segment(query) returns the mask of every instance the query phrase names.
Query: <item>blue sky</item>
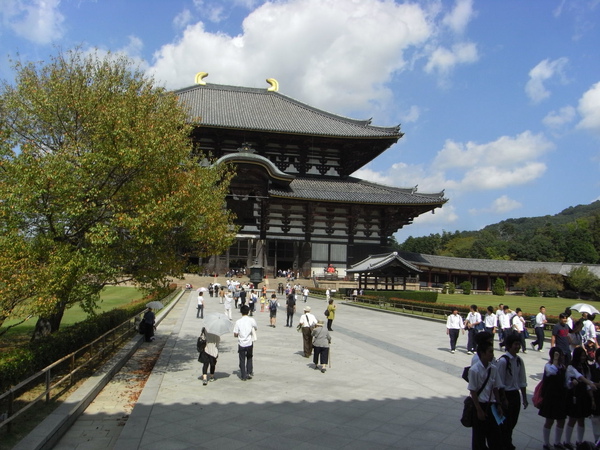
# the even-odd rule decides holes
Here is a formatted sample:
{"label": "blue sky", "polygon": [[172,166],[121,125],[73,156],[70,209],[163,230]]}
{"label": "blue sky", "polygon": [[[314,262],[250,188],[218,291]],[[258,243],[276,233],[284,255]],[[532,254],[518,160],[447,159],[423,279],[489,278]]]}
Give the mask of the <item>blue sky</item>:
{"label": "blue sky", "polygon": [[311,0],[262,1],[249,0],[0,0],[0,79],[12,80],[9,59],[44,60],[58,48],[68,49],[74,46],[127,53],[161,84],[172,89],[193,85],[196,72],[209,72],[205,82],[267,88],[265,78],[277,78],[281,93],[325,110],[355,118],[373,118],[373,124],[384,126],[401,124],[405,135],[397,144],[354,175],[376,182],[403,187],[418,186],[419,192],[440,192],[443,188],[450,201],[440,210],[420,217],[396,235],[399,240],[443,231],[474,230],[507,218],[552,215],[567,207],[600,199],[600,0],[457,0],[453,1]]}

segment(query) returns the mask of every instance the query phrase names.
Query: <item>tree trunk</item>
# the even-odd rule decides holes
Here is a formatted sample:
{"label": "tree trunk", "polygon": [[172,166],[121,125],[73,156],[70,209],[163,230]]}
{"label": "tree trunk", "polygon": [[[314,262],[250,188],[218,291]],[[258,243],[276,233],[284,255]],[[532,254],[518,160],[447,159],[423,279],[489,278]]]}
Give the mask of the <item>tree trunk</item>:
{"label": "tree trunk", "polygon": [[47,317],[40,317],[37,322],[32,337],[32,341],[56,332],[59,328],[64,314],[65,308],[65,304],[59,304],[56,311],[52,314]]}

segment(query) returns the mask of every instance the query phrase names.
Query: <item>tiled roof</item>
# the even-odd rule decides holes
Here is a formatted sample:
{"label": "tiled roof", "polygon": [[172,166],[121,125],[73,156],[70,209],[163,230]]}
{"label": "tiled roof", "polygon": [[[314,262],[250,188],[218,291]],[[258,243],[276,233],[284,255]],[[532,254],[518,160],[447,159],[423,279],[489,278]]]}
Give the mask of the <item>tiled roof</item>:
{"label": "tiled roof", "polygon": [[[568,274],[571,268],[582,265],[558,262],[511,261],[450,257],[423,254],[408,252],[398,252],[401,257],[407,261],[418,266],[425,266],[434,268],[461,271],[482,272],[504,274],[523,274],[534,270],[545,269],[551,274],[560,274],[564,276]],[[600,265],[595,265],[585,264],[595,275],[600,275]]]}
{"label": "tiled roof", "polygon": [[275,187],[270,189],[269,193],[273,196],[294,199],[306,199],[318,201],[351,202],[374,204],[405,205],[441,205],[446,202],[443,192],[432,194],[418,193],[413,189],[406,189],[375,184],[351,177],[343,180],[337,179],[326,180],[321,178],[302,178],[298,177],[291,182],[288,190]]}
{"label": "tiled roof", "polygon": [[370,120],[355,120],[320,110],[281,94],[263,89],[210,84],[193,86],[175,91],[181,102],[189,108],[190,116],[199,118],[201,126],[204,125],[230,129],[241,129],[320,136],[355,138],[368,138],[399,139],[402,135],[398,127],[378,127],[370,125]]}
{"label": "tiled roof", "polygon": [[358,263],[351,266],[347,271],[349,273],[356,273],[377,271],[391,265],[399,265],[403,267],[407,270],[414,273],[420,273],[422,271],[404,259],[399,256],[397,252],[378,255],[373,255]]}
{"label": "tiled roof", "polygon": [[396,260],[400,261],[407,267],[429,267],[441,270],[446,270],[503,274],[524,274],[536,269],[545,269],[551,274],[567,276],[573,267],[586,266],[595,276],[600,276],[600,265],[590,264],[578,264],[554,262],[513,261],[449,257],[399,251],[385,254],[373,255],[354,265],[346,271],[353,273],[366,272],[380,268]]}

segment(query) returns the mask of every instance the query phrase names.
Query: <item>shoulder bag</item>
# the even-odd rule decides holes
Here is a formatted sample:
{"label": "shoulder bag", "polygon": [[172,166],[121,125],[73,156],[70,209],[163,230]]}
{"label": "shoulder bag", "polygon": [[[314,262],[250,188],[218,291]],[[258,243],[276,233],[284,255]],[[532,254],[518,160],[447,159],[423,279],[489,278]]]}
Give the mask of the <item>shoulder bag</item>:
{"label": "shoulder bag", "polygon": [[[460,420],[462,425],[468,428],[472,427],[475,413],[475,408],[473,400],[470,394],[465,398],[462,416]],[[488,381],[491,374],[491,368],[489,368],[487,376],[482,386],[477,392],[477,396],[479,396],[485,387]]]}

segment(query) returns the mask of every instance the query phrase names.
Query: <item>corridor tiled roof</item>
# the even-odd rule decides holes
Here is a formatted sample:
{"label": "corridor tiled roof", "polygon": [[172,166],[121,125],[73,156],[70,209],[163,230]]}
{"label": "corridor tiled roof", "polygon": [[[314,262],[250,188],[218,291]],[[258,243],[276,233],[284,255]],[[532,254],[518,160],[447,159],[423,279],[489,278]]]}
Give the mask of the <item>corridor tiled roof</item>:
{"label": "corridor tiled roof", "polygon": [[[407,252],[398,252],[399,256],[408,262],[417,266],[424,267],[430,267],[438,269],[460,271],[505,274],[523,274],[534,270],[545,269],[551,274],[559,274],[565,276],[569,273],[571,269],[583,265],[579,264],[556,262],[516,261],[482,259],[449,257]],[[600,275],[600,265],[588,264],[584,264],[593,274]]]}
{"label": "corridor tiled roof", "polygon": [[422,271],[398,255],[398,252],[394,252],[378,255],[373,255],[351,266],[347,271],[349,273],[367,273],[380,270],[392,265],[398,265],[416,274],[422,272]]}
{"label": "corridor tiled roof", "polygon": [[317,109],[282,94],[264,89],[211,84],[193,86],[175,91],[181,102],[188,107],[190,116],[198,118],[201,125],[231,129],[242,129],[308,135],[352,138],[399,139],[402,135],[399,127],[379,127],[370,125],[370,120],[355,120]]}
{"label": "corridor tiled roof", "polygon": [[432,194],[418,193],[413,189],[400,188],[381,185],[350,177],[344,180],[335,179],[327,180],[319,178],[296,178],[290,183],[288,191],[276,187],[269,189],[269,195],[276,197],[284,197],[296,199],[308,199],[318,201],[343,202],[354,202],[363,204],[418,205],[441,205],[446,202],[442,192]]}

